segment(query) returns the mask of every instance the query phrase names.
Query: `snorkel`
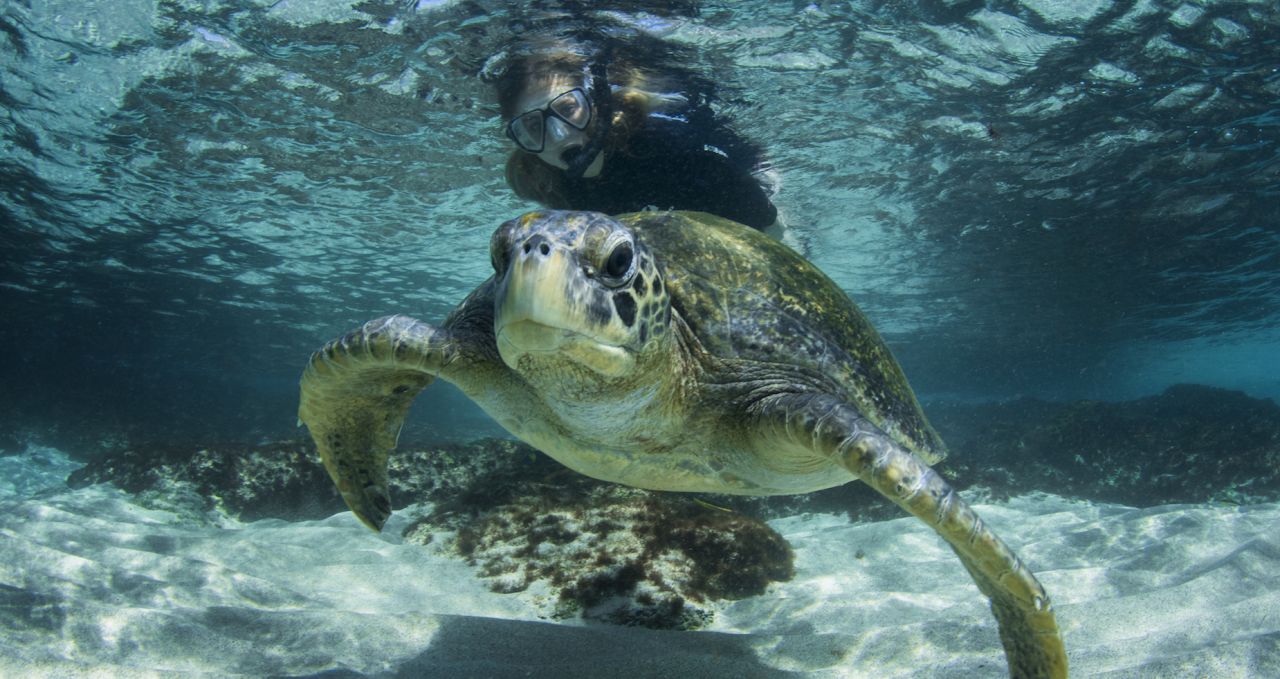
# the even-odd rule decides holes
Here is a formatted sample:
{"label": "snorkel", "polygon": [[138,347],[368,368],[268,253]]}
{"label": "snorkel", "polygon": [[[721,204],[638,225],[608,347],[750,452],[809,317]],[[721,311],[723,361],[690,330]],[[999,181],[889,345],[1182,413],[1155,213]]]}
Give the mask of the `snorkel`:
{"label": "snorkel", "polygon": [[596,157],[601,152],[613,122],[613,113],[612,94],[607,75],[608,50],[593,62],[588,69],[591,79],[590,97],[596,108],[597,126],[587,143],[577,151],[564,172],[572,179],[581,179]]}

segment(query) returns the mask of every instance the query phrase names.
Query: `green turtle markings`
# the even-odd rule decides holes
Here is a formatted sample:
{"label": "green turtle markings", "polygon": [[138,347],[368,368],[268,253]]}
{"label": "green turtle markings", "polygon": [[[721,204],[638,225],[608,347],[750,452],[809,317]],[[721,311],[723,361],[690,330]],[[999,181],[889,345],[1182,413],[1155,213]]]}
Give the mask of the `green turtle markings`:
{"label": "green turtle markings", "polygon": [[647,212],[611,217],[597,213],[541,211],[506,222],[492,235],[490,253],[495,272],[437,327],[401,315],[374,320],[314,353],[302,377],[299,416],[315,439],[326,468],[354,514],[377,531],[391,514],[385,470],[407,410],[415,396],[438,376],[456,385],[510,432],[574,470],[596,478],[648,489],[762,495],[810,492],[860,479],[935,529],[949,543],[992,606],[1013,678],[1066,677],[1068,661],[1048,596],[1030,571],[929,465],[945,455],[943,443],[928,423],[896,361],[865,317],[833,282],[799,255],[750,228],[703,213]]}

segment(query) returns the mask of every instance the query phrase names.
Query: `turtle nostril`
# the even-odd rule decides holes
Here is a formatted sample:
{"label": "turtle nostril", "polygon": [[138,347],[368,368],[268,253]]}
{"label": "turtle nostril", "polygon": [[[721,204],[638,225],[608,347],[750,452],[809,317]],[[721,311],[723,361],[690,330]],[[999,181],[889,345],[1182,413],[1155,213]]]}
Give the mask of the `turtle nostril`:
{"label": "turtle nostril", "polygon": [[543,256],[549,255],[552,249],[550,243],[544,235],[540,234],[535,234],[526,240],[521,247],[521,249],[525,255],[531,254],[536,246],[538,252]]}

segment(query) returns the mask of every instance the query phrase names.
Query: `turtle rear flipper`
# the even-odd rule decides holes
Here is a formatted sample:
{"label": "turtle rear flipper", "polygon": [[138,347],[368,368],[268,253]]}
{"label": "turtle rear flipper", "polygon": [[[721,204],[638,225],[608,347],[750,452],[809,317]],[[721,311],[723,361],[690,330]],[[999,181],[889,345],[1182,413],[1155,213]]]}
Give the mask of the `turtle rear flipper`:
{"label": "turtle rear flipper", "polygon": [[836,461],[870,486],[935,529],[948,542],[972,576],[981,592],[989,598],[1006,654],[1010,676],[1016,679],[1066,679],[1067,657],[1048,595],[1029,569],[933,469],[899,445],[849,405],[826,394],[793,394],[774,398],[761,409],[760,423],[767,434],[761,441],[788,439],[792,444],[807,447],[825,459]]}
{"label": "turtle rear flipper", "polygon": [[396,443],[407,411],[416,395],[433,381],[441,366],[447,363],[451,351],[446,332],[406,316],[391,316],[368,322],[356,330],[325,345],[312,355],[301,379],[299,420],[309,428],[325,467],[349,508],[368,526],[378,532],[391,513],[386,471],[388,458]]}

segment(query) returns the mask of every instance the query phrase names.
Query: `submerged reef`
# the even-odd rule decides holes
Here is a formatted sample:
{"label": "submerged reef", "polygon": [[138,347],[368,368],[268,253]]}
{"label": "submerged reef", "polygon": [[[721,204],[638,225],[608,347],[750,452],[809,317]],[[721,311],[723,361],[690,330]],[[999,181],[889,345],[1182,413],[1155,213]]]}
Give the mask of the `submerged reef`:
{"label": "submerged reef", "polygon": [[934,423],[951,444],[952,454],[943,465],[962,486],[984,486],[995,500],[1035,489],[1072,497],[1144,507],[1163,504],[1221,502],[1240,503],[1280,500],[1280,406],[1270,399],[1255,399],[1241,392],[1198,385],[1175,385],[1158,395],[1125,402],[1079,401],[1062,405],[1031,399],[975,406],[940,406],[929,409]]}
{"label": "submerged reef", "polygon": [[342,501],[325,474],[313,447],[298,440],[250,446],[133,445],[110,450],[69,475],[66,482],[73,489],[107,481],[137,496],[141,505],[208,512],[219,511],[244,520],[275,518],[297,520],[327,516],[342,509]]}
{"label": "submerged reef", "polygon": [[[103,454],[69,476],[66,483],[74,488],[107,481],[153,504],[166,504],[165,498],[194,500],[204,511],[219,511],[245,521],[267,518],[294,520],[320,519],[347,509],[322,465],[311,440],[298,440],[235,447],[224,444],[215,446],[167,445],[129,446]],[[398,506],[428,499],[432,493],[464,492],[476,477],[496,468],[511,468],[539,453],[513,440],[484,439],[465,444],[450,443],[399,451],[389,462],[390,491]]]}
{"label": "submerged reef", "polygon": [[789,580],[793,574],[793,553],[784,539],[763,521],[705,503],[685,494],[657,493],[598,481],[560,469],[551,469],[546,476],[500,470],[477,482],[473,491],[440,501],[432,513],[406,529],[407,541],[429,543],[441,530],[498,592],[521,592],[536,586],[549,593],[542,605],[547,618],[563,618],[581,614],[584,618],[624,625],[668,629],[697,629],[713,617],[706,604],[715,599],[738,599],[763,593],[770,582]]}

